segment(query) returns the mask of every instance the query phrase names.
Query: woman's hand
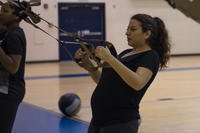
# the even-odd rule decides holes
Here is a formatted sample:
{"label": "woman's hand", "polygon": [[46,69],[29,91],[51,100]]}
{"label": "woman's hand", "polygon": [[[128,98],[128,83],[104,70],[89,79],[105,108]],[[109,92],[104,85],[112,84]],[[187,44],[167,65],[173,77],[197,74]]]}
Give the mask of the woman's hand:
{"label": "woman's hand", "polygon": [[98,70],[97,69],[97,67],[95,67],[95,66],[91,61],[87,53],[88,52],[83,51],[80,49],[78,49],[75,53],[74,58],[77,64],[85,69],[90,72]]}
{"label": "woman's hand", "polygon": [[111,54],[109,50],[102,46],[97,46],[95,50],[95,56],[104,61],[108,63],[109,63],[109,59],[113,57]]}
{"label": "woman's hand", "polygon": [[75,53],[74,57],[77,63],[81,61],[84,62],[86,62],[89,58],[86,52],[81,50],[82,49],[78,49]]}

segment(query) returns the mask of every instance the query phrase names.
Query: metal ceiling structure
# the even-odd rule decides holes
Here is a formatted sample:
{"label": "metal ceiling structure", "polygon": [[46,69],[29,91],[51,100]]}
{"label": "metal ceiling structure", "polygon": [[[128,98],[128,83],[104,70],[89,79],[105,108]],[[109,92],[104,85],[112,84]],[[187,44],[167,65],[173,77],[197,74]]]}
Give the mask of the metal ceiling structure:
{"label": "metal ceiling structure", "polygon": [[197,22],[200,23],[200,0],[166,0],[172,7],[179,10],[187,16],[191,18]]}

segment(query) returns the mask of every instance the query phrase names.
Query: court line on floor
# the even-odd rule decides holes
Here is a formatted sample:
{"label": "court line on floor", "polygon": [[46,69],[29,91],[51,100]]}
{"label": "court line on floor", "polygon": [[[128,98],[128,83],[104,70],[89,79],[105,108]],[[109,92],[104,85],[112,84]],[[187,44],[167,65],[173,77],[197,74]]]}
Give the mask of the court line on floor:
{"label": "court line on floor", "polygon": [[160,102],[171,102],[183,100],[189,100],[200,99],[200,96],[192,96],[190,97],[165,97],[154,99],[148,100],[144,100],[143,103],[147,103]]}
{"label": "court line on floor", "polygon": [[200,70],[200,67],[187,67],[185,68],[166,68],[162,70],[161,71],[161,72],[165,72],[176,71],[182,71],[195,70]]}
{"label": "court line on floor", "polygon": [[[81,73],[83,74],[69,74],[57,75],[41,76],[27,76],[26,75],[25,80],[35,80],[44,79],[48,79],[63,78],[76,78],[83,77],[87,77],[90,75],[86,73]],[[199,70],[200,70],[200,67],[187,67],[185,68],[167,68],[160,71],[161,72],[169,72],[184,71]]]}
{"label": "court line on floor", "polygon": [[25,77],[25,80],[29,80],[44,79],[50,79],[54,78],[52,79],[57,78],[74,78],[83,77],[87,77],[90,75],[88,74],[85,73],[81,74],[69,74],[57,75],[43,76],[29,76]]}

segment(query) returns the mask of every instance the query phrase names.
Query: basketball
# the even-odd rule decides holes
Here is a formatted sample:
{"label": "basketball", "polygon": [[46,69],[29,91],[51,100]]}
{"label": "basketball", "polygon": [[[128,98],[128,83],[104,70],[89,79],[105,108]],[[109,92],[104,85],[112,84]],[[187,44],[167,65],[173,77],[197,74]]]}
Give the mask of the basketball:
{"label": "basketball", "polygon": [[67,93],[63,95],[62,95],[59,100],[58,105],[61,112],[67,116],[71,116],[75,115],[80,111],[81,105],[81,101],[80,97],[76,94],[72,93]]}

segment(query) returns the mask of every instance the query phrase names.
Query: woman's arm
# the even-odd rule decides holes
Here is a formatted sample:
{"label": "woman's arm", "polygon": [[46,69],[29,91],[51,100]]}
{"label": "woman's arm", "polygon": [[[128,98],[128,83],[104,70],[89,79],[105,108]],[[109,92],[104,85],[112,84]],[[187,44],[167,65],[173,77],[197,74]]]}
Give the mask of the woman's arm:
{"label": "woman's arm", "polygon": [[21,58],[21,55],[6,55],[2,48],[0,46],[0,62],[1,64],[9,73],[14,74],[18,71],[21,60],[22,56]]}
{"label": "woman's arm", "polygon": [[135,90],[138,91],[142,89],[147,83],[150,79],[153,74],[151,70],[148,69],[143,67],[139,67],[135,72],[131,70],[123,64],[113,56],[104,48],[100,46],[101,47],[97,47],[95,51],[95,55],[101,59],[107,62],[119,75],[127,84]]}
{"label": "woman's arm", "polygon": [[98,83],[100,79],[101,75],[101,70],[99,68],[95,68],[95,67],[89,58],[86,52],[85,52],[80,49],[78,49],[75,54],[74,58],[75,58],[76,61],[77,59],[77,64],[86,70],[87,70],[91,77],[94,81],[96,83]]}
{"label": "woman's arm", "polygon": [[98,84],[99,81],[101,76],[101,70],[97,69],[96,71],[88,71],[91,77],[96,84]]}

